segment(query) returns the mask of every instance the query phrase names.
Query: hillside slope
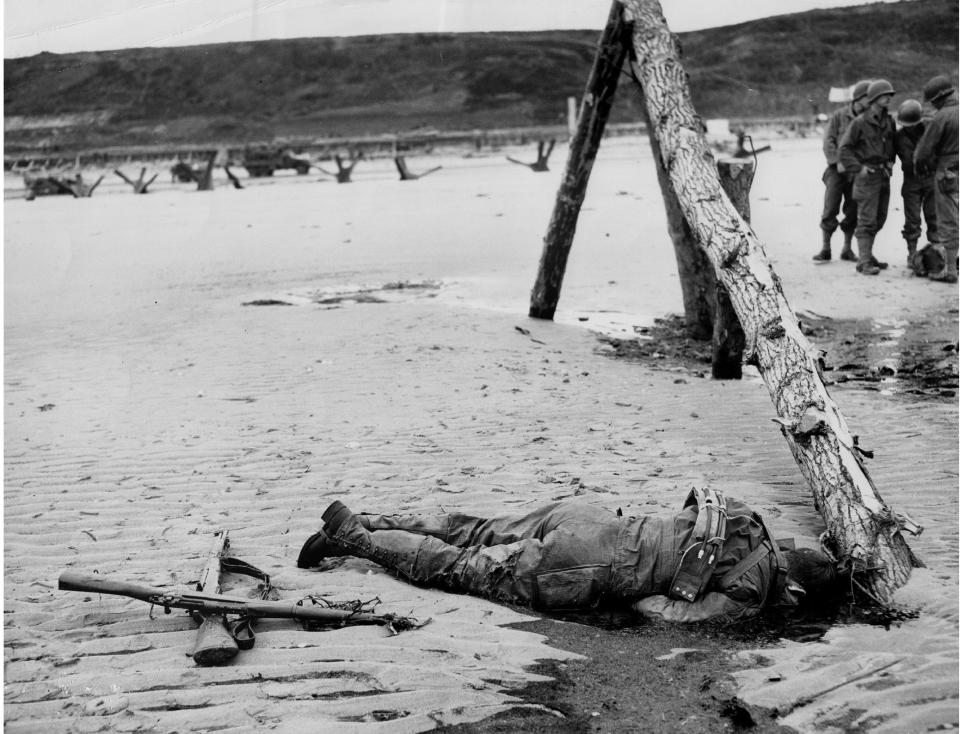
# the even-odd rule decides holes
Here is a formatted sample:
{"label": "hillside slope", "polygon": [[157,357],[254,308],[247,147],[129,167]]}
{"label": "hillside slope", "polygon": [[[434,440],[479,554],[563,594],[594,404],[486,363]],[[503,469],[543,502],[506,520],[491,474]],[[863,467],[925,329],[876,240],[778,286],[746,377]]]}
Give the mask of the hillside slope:
{"label": "hillside slope", "polygon": [[[35,143],[86,145],[263,140],[281,136],[331,136],[403,131],[425,126],[446,130],[564,123],[567,96],[581,95],[595,50],[598,31],[555,31],[526,33],[420,34],[342,38],[317,38],[68,54],[48,54],[5,60],[5,116],[43,117],[85,115],[86,123],[52,128],[7,125],[6,146]],[[925,80],[937,72],[957,76],[958,16],[956,0],[909,0],[787,15],[680,35],[696,107],[703,117],[805,115],[829,109],[828,88],[849,84],[864,76],[889,78],[903,96],[917,96]],[[639,116],[637,95],[630,84],[623,84],[614,107],[614,121],[636,121]],[[100,113],[100,124],[89,124],[90,113]]]}

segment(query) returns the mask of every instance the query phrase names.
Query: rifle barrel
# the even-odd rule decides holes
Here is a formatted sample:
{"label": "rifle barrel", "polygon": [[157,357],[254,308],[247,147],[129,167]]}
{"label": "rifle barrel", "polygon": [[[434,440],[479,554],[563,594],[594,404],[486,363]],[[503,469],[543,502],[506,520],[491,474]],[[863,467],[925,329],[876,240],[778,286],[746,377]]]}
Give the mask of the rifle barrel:
{"label": "rifle barrel", "polygon": [[380,615],[367,612],[354,612],[291,601],[269,601],[193,592],[181,592],[131,583],[111,580],[101,575],[64,571],[59,578],[59,589],[64,590],[119,595],[170,608],[175,608],[201,612],[205,614],[229,614],[260,618],[284,618],[304,621],[327,622],[349,622],[355,624],[387,624],[394,620],[393,615]]}

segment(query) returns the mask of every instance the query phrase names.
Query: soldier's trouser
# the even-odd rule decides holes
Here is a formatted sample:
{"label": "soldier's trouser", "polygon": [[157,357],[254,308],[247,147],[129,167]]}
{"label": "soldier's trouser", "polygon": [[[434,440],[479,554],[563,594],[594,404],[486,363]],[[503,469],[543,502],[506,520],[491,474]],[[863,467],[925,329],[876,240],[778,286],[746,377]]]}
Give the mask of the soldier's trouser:
{"label": "soldier's trouser", "polygon": [[587,505],[557,503],[541,508],[526,516],[516,517],[481,518],[457,513],[447,515],[367,516],[363,518],[373,531],[374,543],[390,548],[410,545],[412,537],[423,536],[416,543],[416,556],[409,574],[413,582],[545,609],[586,608],[596,605],[607,590],[619,526],[618,518],[611,512]]}
{"label": "soldier's trouser", "polygon": [[958,247],[958,179],[957,169],[938,168],[935,174],[935,191],[934,195],[938,225],[938,241],[948,253],[952,252],[955,259]]}
{"label": "soldier's trouser", "polygon": [[853,188],[853,196],[857,204],[857,223],[854,235],[859,239],[874,236],[883,226],[886,220],[888,212],[890,192],[889,178],[884,172],[876,171],[872,173],[862,172],[855,177]]}
{"label": "soldier's trouser", "polygon": [[[852,233],[856,225],[857,219],[857,205],[853,198],[851,178],[839,172],[836,165],[830,165],[824,171],[822,179],[825,186],[823,211],[821,217],[820,226],[823,231],[831,234],[839,227],[844,233]],[[843,215],[843,222],[838,222],[838,216],[842,209]]]}
{"label": "soldier's trouser", "polygon": [[937,242],[937,221],[935,197],[935,181],[933,176],[920,177],[905,174],[901,191],[904,210],[904,225],[902,231],[903,238],[907,241],[920,241],[922,229],[921,214],[926,223],[927,231],[927,238],[929,242]]}

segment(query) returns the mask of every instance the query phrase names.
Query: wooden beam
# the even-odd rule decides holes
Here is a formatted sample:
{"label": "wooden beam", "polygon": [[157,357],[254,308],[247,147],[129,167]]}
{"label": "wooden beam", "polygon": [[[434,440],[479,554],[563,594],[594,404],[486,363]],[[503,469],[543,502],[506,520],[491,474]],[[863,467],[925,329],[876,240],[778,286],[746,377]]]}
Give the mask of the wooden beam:
{"label": "wooden beam", "polygon": [[601,38],[584,94],[576,134],[571,142],[563,178],[545,238],[537,277],[532,291],[529,312],[530,317],[553,320],[581,206],[584,198],[591,171],[609,114],[626,55],[625,30],[622,10],[618,3],[614,2]]}

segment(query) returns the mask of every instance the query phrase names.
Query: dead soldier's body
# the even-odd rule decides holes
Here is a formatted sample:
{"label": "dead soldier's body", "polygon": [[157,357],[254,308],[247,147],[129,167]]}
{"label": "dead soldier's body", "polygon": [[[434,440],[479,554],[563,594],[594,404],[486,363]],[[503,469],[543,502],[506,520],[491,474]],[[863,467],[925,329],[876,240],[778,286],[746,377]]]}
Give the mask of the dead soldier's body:
{"label": "dead soldier's body", "polygon": [[707,490],[693,490],[679,513],[665,515],[627,516],[588,504],[565,502],[549,504],[526,515],[483,518],[457,513],[434,515],[392,515],[354,514],[340,502],[333,502],[323,514],[324,527],[305,542],[297,562],[301,568],[317,567],[325,558],[348,555],[371,559],[413,583],[546,610],[589,609],[604,605],[624,605],[640,616],[678,622],[744,620],[771,606],[794,607],[804,599],[837,595],[839,580],[835,566],[823,553],[810,549],[781,549],[757,513],[741,502]]}

